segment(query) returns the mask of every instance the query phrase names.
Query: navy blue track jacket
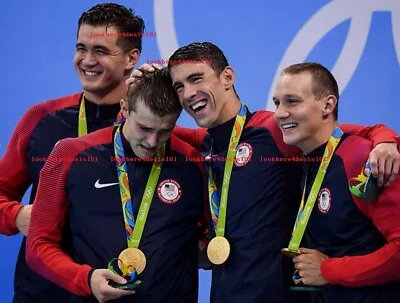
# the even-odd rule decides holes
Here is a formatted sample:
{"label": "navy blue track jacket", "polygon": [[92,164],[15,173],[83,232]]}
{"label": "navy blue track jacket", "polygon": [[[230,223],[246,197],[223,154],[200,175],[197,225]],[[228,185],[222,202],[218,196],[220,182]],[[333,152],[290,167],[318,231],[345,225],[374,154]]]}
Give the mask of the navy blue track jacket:
{"label": "navy blue track jacket", "polygon": [[[93,269],[107,268],[108,262],[127,247],[127,242],[122,210],[113,145],[113,136],[114,128],[110,127],[81,138],[63,140],[56,146],[42,171],[38,191],[33,210],[30,234],[27,245],[27,257],[29,265],[42,275],[73,293],[69,302],[97,302],[91,292],[89,282]],[[204,179],[199,163],[190,163],[186,160],[197,156],[198,152],[173,135],[168,143],[165,158],[149,212],[139,248],[145,253],[147,260],[147,267],[140,277],[142,284],[135,294],[118,299],[114,302],[161,302],[188,303],[197,301],[198,291],[198,242],[200,230],[198,224],[204,213]],[[123,138],[124,149],[127,160],[128,171],[134,214],[136,218],[147,180],[153,163],[136,158],[128,142]],[[72,238],[72,249],[69,256],[60,249],[62,238],[62,231],[65,226],[69,228]]]}

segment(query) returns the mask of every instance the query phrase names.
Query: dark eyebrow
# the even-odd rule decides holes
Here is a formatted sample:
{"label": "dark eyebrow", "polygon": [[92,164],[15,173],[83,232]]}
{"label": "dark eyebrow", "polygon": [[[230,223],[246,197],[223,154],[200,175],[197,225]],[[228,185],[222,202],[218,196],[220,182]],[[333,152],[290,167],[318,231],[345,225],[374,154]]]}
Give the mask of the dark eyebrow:
{"label": "dark eyebrow", "polygon": [[187,79],[189,80],[193,80],[193,78],[199,77],[203,77],[204,75],[204,73],[202,72],[198,72],[200,73],[194,73],[188,76]]}
{"label": "dark eyebrow", "polygon": [[[204,73],[202,72],[197,72],[199,73],[194,73],[189,75],[186,79],[190,81],[193,81],[194,78],[199,77],[203,77],[204,75]],[[176,89],[176,86],[181,85],[182,85],[182,82],[181,81],[177,81],[172,84],[173,88]]]}
{"label": "dark eyebrow", "polygon": [[[137,121],[137,125],[140,127],[145,129],[154,130],[154,128],[149,127],[142,124],[138,122]],[[165,131],[169,132],[173,130],[175,127],[174,125],[173,127],[166,129],[161,129],[161,131]]]}
{"label": "dark eyebrow", "polygon": [[142,128],[151,129],[151,130],[154,128],[149,127],[138,122],[137,121],[137,125]]}
{"label": "dark eyebrow", "polygon": [[176,88],[179,84],[181,87],[182,83],[181,81],[176,81],[178,82],[174,82],[173,81],[172,86],[176,91]]}
{"label": "dark eyebrow", "polygon": [[299,99],[301,98],[295,95],[292,95],[288,94],[290,95],[285,95],[284,98],[287,99]]}
{"label": "dark eyebrow", "polygon": [[[103,50],[109,52],[110,52],[109,48],[105,47],[107,46],[100,45],[96,45],[92,47],[96,50]],[[87,48],[83,43],[76,43],[76,48],[80,47]]]}

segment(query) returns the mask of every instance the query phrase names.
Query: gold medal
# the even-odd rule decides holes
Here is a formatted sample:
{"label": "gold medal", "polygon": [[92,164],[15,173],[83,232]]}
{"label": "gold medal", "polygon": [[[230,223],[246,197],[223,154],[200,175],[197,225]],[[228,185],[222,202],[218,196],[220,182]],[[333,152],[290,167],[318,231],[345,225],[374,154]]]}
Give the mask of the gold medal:
{"label": "gold medal", "polygon": [[[118,265],[122,271],[123,269],[123,265],[127,265],[135,269],[138,274],[141,274],[144,270],[146,266],[146,258],[144,254],[140,249],[136,248],[127,248],[120,253],[119,257],[120,261]],[[123,264],[120,264],[122,262]]]}
{"label": "gold medal", "polygon": [[209,243],[207,249],[207,254],[209,259],[213,264],[218,265],[222,264],[228,259],[230,252],[230,245],[228,241],[225,237],[219,236],[215,236]]}
{"label": "gold medal", "polygon": [[281,251],[284,255],[289,257],[292,258],[297,256],[301,254],[301,252],[299,251],[292,251],[287,248],[283,248],[282,250],[281,248]]}

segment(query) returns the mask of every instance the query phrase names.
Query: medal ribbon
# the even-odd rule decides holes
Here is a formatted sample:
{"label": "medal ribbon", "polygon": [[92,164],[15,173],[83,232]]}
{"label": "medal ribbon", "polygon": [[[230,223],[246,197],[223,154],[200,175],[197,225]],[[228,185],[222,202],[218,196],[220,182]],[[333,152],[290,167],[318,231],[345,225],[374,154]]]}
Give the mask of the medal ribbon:
{"label": "medal ribbon", "polygon": [[324,151],[323,158],[319,167],[317,175],[314,181],[305,206],[304,208],[304,200],[307,183],[307,177],[306,177],[302,195],[301,203],[299,209],[294,226],[292,234],[292,238],[289,243],[288,250],[297,252],[299,251],[299,247],[314,206],[329,164],[333,156],[334,152],[340,141],[343,134],[343,131],[338,127],[336,127],[331,136]]}
{"label": "medal ribbon", "polygon": [[[83,93],[80,99],[80,105],[78,117],[78,137],[80,137],[88,134],[87,123],[86,117],[85,102],[84,95]],[[121,111],[120,110],[115,121],[114,122],[114,126],[120,125],[124,120],[124,118]]]}
{"label": "medal ribbon", "polygon": [[80,101],[80,105],[78,119],[78,137],[80,137],[88,134],[87,127],[86,114],[85,105],[84,94],[82,94]]}
{"label": "medal ribbon", "polygon": [[[119,126],[116,131],[114,137],[114,148],[120,192],[124,220],[128,246],[130,248],[138,248],[142,235],[155,190],[161,170],[162,162],[160,161],[153,161],[152,168],[145,189],[138,213],[136,223],[134,217],[129,182],[125,157],[120,130],[121,126]],[[158,151],[156,159],[162,159],[165,154],[165,145],[163,145],[161,149]]]}
{"label": "medal ribbon", "polygon": [[242,133],[246,119],[246,108],[244,104],[242,104],[235,121],[231,134],[224,170],[224,174],[221,195],[221,201],[220,199],[217,187],[213,175],[211,161],[207,161],[208,165],[208,188],[211,213],[214,229],[215,227],[216,236],[224,236],[225,230],[227,203],[228,193],[233,164],[236,153],[236,149]]}

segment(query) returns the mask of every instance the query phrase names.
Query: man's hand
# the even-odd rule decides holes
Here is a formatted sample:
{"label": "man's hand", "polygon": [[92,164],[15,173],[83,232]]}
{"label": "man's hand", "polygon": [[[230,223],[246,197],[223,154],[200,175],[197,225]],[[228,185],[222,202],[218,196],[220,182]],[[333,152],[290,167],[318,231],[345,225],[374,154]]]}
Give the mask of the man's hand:
{"label": "man's hand", "polygon": [[150,65],[146,63],[136,69],[132,72],[130,77],[126,80],[126,84],[128,88],[131,85],[136,83],[140,78],[143,74],[143,72],[153,72],[157,69],[161,69],[163,68],[159,65],[155,63],[154,63]]}
{"label": "man's hand", "polygon": [[400,166],[400,154],[396,143],[380,143],[372,150],[369,156],[369,160],[371,168],[372,175],[376,178],[378,182],[378,186],[387,186],[391,184],[397,177]]}
{"label": "man's hand", "polygon": [[304,248],[300,248],[301,255],[299,255],[293,258],[293,262],[295,263],[295,268],[299,271],[299,275],[302,277],[301,280],[305,285],[320,286],[330,283],[324,279],[321,273],[321,264],[325,258],[329,258],[317,250]]}
{"label": "man's hand", "polygon": [[102,303],[119,298],[126,295],[130,295],[135,293],[135,291],[127,290],[123,290],[114,288],[108,285],[109,280],[111,280],[118,283],[123,284],[127,282],[125,279],[118,275],[107,269],[99,269],[93,271],[90,281],[90,284],[93,294],[100,303]]}
{"label": "man's hand", "polygon": [[18,213],[15,220],[16,226],[20,232],[26,236],[28,236],[27,235],[29,228],[30,219],[32,207],[32,205],[26,205],[21,208]]}

